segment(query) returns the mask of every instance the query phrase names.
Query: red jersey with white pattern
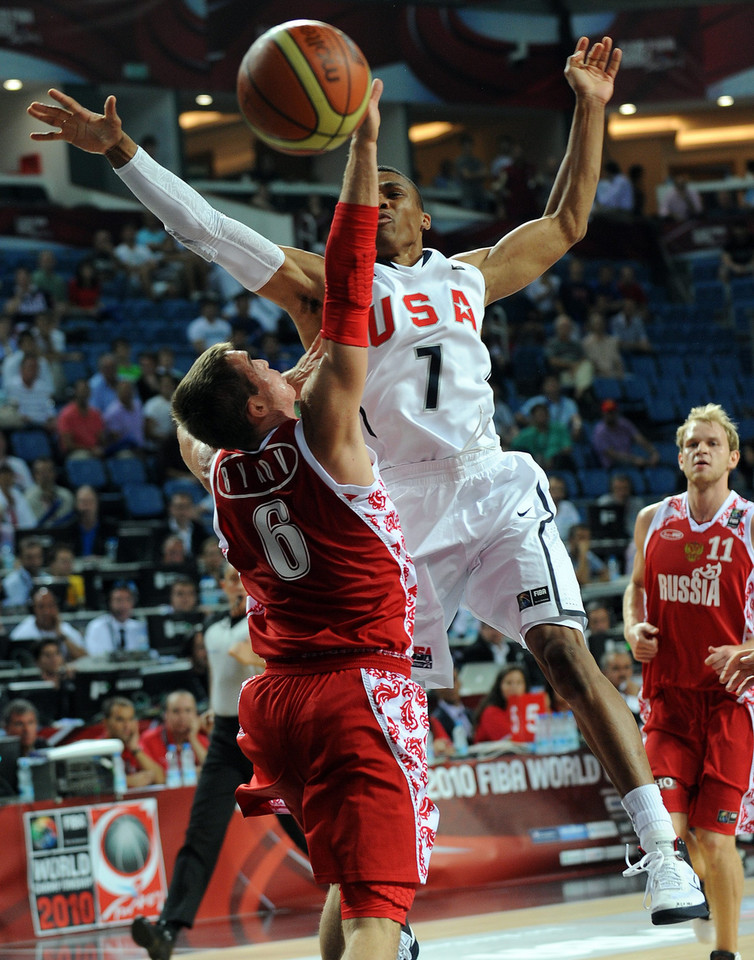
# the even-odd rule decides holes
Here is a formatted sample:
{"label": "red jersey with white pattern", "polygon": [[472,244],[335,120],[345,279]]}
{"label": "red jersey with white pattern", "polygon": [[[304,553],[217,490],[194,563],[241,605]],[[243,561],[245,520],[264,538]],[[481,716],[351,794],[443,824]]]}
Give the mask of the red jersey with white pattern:
{"label": "red jersey with white pattern", "polygon": [[716,672],[704,664],[710,646],[742,643],[754,630],[754,553],[751,546],[751,527],[754,505],[732,491],[712,521],[698,525],[689,514],[687,493],[665,499],[659,507],[650,526],[644,546],[645,572],[646,620],[659,628],[658,655],[643,665],[643,695],[649,698],[664,685],[697,690],[722,690]]}
{"label": "red jersey with white pattern", "polygon": [[332,669],[336,656],[348,656],[348,665],[379,665],[387,669],[410,670],[416,595],[415,569],[406,549],[398,517],[373,459],[374,482],[368,487],[337,484],[315,459],[305,440],[301,421],[289,420],[270,433],[257,453],[219,450],[212,463],[211,484],[215,505],[215,529],[227,560],[238,570],[248,595],[247,610],[253,649],[269,663],[303,663],[317,670],[316,657],[322,658],[321,670]]}
{"label": "red jersey with white pattern", "polygon": [[494,398],[488,379],[491,368],[490,354],[481,339],[485,292],[485,280],[478,267],[448,258],[433,249],[425,249],[419,261],[411,267],[378,260],[374,272],[373,298],[369,322],[368,372],[362,401],[366,442],[376,450],[382,469],[399,464],[448,458],[470,449],[499,447],[493,424]]}

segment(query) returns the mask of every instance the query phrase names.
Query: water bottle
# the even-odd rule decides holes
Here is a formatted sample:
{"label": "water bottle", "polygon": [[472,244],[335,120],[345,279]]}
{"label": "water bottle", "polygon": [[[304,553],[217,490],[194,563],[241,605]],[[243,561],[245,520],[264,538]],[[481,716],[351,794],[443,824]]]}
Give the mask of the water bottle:
{"label": "water bottle", "polygon": [[454,747],[454,751],[457,756],[464,757],[468,755],[469,751],[469,745],[466,730],[462,723],[457,723],[453,729],[452,738]]}
{"label": "water bottle", "polygon": [[174,744],[170,744],[167,749],[166,756],[166,787],[171,788],[176,788],[181,786],[181,773],[177,749]]}
{"label": "water bottle", "polygon": [[428,766],[433,765],[435,761],[434,742],[434,738],[431,730],[427,732],[426,751],[426,760]]}
{"label": "water bottle", "polygon": [[121,798],[125,795],[127,788],[125,765],[123,760],[122,753],[113,754],[112,760],[113,768],[113,792],[117,798]]}
{"label": "water bottle", "polygon": [[181,770],[181,779],[183,786],[195,786],[197,782],[197,772],[194,754],[191,744],[188,741],[182,744],[180,760]]}
{"label": "water bottle", "polygon": [[106,540],[105,547],[105,556],[108,562],[113,564],[117,561],[118,543],[118,537],[111,537]]}
{"label": "water bottle", "polygon": [[24,802],[34,802],[34,786],[30,758],[23,756],[18,758],[17,764],[18,784],[19,798]]}
{"label": "water bottle", "polygon": [[552,725],[553,715],[548,713],[540,713],[537,714],[536,722],[534,750],[536,754],[541,755],[552,753]]}
{"label": "water bottle", "polygon": [[211,576],[205,576],[200,579],[199,584],[199,589],[200,605],[203,607],[211,607],[219,604],[219,589],[215,578]]}
{"label": "water bottle", "polygon": [[615,556],[611,555],[607,562],[608,578],[610,581],[614,581],[620,577],[620,571],[618,562]]}

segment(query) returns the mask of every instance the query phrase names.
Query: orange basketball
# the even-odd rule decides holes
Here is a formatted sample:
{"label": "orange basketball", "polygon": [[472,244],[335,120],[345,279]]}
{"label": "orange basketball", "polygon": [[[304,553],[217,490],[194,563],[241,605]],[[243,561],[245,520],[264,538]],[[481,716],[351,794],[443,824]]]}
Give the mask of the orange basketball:
{"label": "orange basketball", "polygon": [[323,22],[302,19],[287,22],[268,30],[255,41],[244,56],[238,72],[237,95],[241,111],[254,132],[266,143],[284,153],[306,155],[323,153],[336,148],[346,141],[361,121],[368,103],[371,87],[371,73],[368,63],[355,43],[340,30]]}

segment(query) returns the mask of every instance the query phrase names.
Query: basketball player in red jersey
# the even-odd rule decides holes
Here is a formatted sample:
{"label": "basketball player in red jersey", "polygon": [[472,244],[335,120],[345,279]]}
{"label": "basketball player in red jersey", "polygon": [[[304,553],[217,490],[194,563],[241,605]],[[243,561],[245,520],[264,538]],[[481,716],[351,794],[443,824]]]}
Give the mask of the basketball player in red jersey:
{"label": "basketball player in red jersey", "polygon": [[[379,457],[387,487],[401,515],[406,538],[419,573],[430,573],[418,595],[413,676],[428,686],[452,686],[452,665],[446,632],[461,601],[480,619],[528,647],[553,686],[572,708],[582,734],[616,786],[644,849],[664,854],[644,861],[653,924],[675,923],[706,913],[706,903],[691,869],[675,849],[676,834],[653,779],[637,726],[620,694],[601,673],[584,640],[585,614],[573,568],[554,525],[555,510],[544,473],[527,454],[502,451],[493,425],[494,399],[488,380],[492,362],[480,335],[486,305],[521,289],[563,256],[585,234],[601,166],[606,104],[612,96],[621,56],[608,36],[593,44],[581,37],[564,71],[577,99],[568,144],[543,216],[511,231],[493,245],[447,257],[422,243],[432,221],[413,182],[393,168],[381,168],[377,252],[369,327],[368,371],[362,401],[365,434]],[[107,97],[103,114],[94,114],[60,91],[49,91],[58,105],[30,104],[28,113],[58,130],[31,135],[36,141],[65,140],[86,151],[104,154],[119,177],[183,244],[208,260],[217,262],[245,286],[282,306],[295,321],[305,347],[316,336],[324,288],[322,258],[304,251],[279,247],[246,226],[215,211],[198,194],[147,155],[123,130],[113,97]]]}
{"label": "basketball player in red jersey", "polygon": [[751,541],[754,505],[729,489],[729,475],[739,461],[739,438],[734,425],[719,404],[694,407],[677,432],[679,464],[687,480],[687,491],[642,509],[635,526],[636,557],[632,577],[624,599],[625,636],[635,657],[642,665],[646,747],[651,766],[679,836],[687,841],[697,873],[704,878],[712,919],[694,921],[699,938],[716,944],[711,960],[741,960],[736,951],[744,874],[735,844],[736,828],[751,826],[751,807],[741,806],[751,780],[754,743],[752,706],[721,686],[718,676],[734,648],[751,647],[754,635],[754,548]]}
{"label": "basketball player in red jersey", "polygon": [[359,409],[367,364],[367,328],[375,253],[377,218],[376,146],[380,81],[376,81],[366,120],[353,138],[342,189],[327,248],[321,360],[301,392],[301,420],[294,415],[295,388],[279,372],[224,343],[212,347],[197,360],[176,391],[172,404],[184,461],[215,498],[217,532],[227,560],[238,569],[250,599],[247,608],[253,648],[267,663],[265,673],[244,683],[239,701],[240,745],[254,764],[254,778],[235,795],[246,816],[270,813],[269,801],[281,799],[305,830],[315,881],[339,885],[345,960],[396,960],[401,929],[418,885],[425,880],[438,812],[426,793],[426,695],[410,677],[416,579],[397,516],[361,433]]}

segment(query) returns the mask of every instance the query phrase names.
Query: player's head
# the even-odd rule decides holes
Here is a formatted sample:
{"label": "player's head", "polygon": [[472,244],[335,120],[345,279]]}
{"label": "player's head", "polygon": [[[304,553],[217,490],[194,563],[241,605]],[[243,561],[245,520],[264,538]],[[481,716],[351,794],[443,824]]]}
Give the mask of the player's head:
{"label": "player's head", "polygon": [[172,403],[173,418],[196,439],[214,448],[254,450],[269,428],[267,415],[276,411],[292,417],[295,392],[278,371],[271,369],[265,360],[254,360],[247,352],[234,350],[226,341],[210,347],[199,356],[174,392]]}
{"label": "player's head", "polygon": [[429,214],[425,212],[421,195],[417,186],[413,181],[395,168],[388,166],[378,166],[379,192],[379,208],[377,238],[377,251],[379,256],[393,258],[406,251],[415,252],[417,258],[421,250],[422,233],[430,228],[431,220]]}
{"label": "player's head", "polygon": [[678,429],[676,435],[676,443],[680,451],[683,449],[686,436],[693,422],[698,421],[706,423],[715,423],[720,425],[725,433],[730,451],[738,451],[740,447],[739,435],[735,424],[724,409],[719,404],[709,403],[702,406],[693,407],[684,422]]}

